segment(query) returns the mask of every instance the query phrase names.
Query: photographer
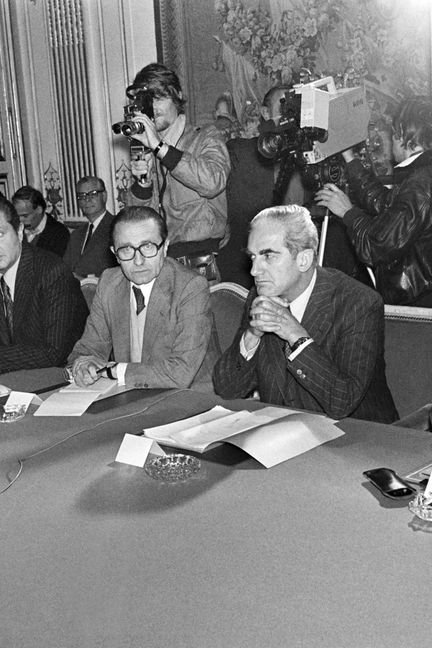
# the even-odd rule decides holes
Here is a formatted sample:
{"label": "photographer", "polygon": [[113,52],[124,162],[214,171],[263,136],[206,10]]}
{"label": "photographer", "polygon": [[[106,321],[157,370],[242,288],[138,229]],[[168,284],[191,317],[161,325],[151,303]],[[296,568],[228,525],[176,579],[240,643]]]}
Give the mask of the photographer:
{"label": "photographer", "polygon": [[373,174],[368,172],[349,149],[342,154],[347,164],[350,191],[358,204],[354,207],[348,196],[332,184],[326,184],[316,195],[317,204],[326,207],[343,220],[348,234],[361,260],[374,267],[378,290],[383,296],[385,303],[425,307],[432,307],[432,217],[431,208],[432,186],[432,104],[429,98],[417,96],[403,101],[398,107],[393,119],[393,156],[398,163],[394,171],[394,185],[390,188],[385,187]]}
{"label": "photographer", "polygon": [[225,191],[227,179],[230,169],[229,155],[223,139],[215,127],[197,129],[186,123],[181,87],[177,75],[161,64],[153,63],[143,68],[136,76],[132,88],[137,93],[144,93],[150,101],[150,110],[135,112],[134,121],[142,123],[145,129],[143,133],[133,135],[146,149],[143,159],[131,161],[131,168],[135,179],[127,198],[127,205],[150,205],[166,218],[170,243],[168,255],[206,276],[209,281],[217,280],[219,276],[215,260],[218,249],[226,234],[227,213]]}

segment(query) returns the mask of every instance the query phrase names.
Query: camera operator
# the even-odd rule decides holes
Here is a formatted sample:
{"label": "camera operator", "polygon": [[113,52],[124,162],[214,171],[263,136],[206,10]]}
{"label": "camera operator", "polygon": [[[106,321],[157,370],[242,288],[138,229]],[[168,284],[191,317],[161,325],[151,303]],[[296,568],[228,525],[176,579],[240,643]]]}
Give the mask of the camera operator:
{"label": "camera operator", "polygon": [[387,304],[397,304],[432,308],[432,104],[429,97],[416,96],[401,102],[393,118],[393,154],[397,165],[394,170],[394,185],[390,188],[386,187],[373,175],[366,170],[350,149],[342,153],[346,162],[350,189],[357,204],[353,205],[349,197],[333,184],[326,184],[316,195],[317,204],[326,207],[343,220],[348,234],[361,260],[374,267],[378,289]]}
{"label": "camera operator", "polygon": [[215,127],[195,128],[186,122],[182,92],[177,75],[162,64],[152,63],[143,68],[136,76],[132,88],[137,92],[143,91],[150,96],[151,115],[136,111],[133,120],[144,125],[144,132],[133,135],[146,149],[142,160],[132,160],[131,166],[135,181],[127,197],[127,204],[152,206],[166,218],[170,243],[168,255],[206,276],[209,281],[218,280],[219,276],[215,259],[220,245],[226,234],[227,213],[225,189],[230,167],[229,155],[223,139]]}

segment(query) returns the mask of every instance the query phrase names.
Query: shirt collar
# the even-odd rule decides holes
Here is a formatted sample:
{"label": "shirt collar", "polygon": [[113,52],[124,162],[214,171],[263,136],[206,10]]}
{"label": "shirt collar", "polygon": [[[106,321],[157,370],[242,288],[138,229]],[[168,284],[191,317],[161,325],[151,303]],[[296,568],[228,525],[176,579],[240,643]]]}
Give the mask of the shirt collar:
{"label": "shirt collar", "polygon": [[395,166],[395,168],[397,168],[404,167],[409,165],[416,159],[421,155],[422,155],[424,151],[421,151],[417,153],[412,155]]}
{"label": "shirt collar", "polygon": [[153,280],[146,284],[137,285],[132,282],[130,282],[130,291],[131,299],[135,300],[132,287],[134,286],[140,290],[141,290],[145,300],[145,304],[148,305],[148,304],[150,297],[156,278],[153,279]]}
{"label": "shirt collar", "polygon": [[296,298],[290,303],[290,309],[293,316],[300,322],[301,322],[309,300],[315,285],[317,276],[317,270],[315,269],[311,280],[309,284],[305,290]]}
{"label": "shirt collar", "polygon": [[106,209],[104,212],[93,221],[91,224],[89,220],[89,225],[92,224],[93,226],[93,234],[94,232],[102,220],[106,213]]}

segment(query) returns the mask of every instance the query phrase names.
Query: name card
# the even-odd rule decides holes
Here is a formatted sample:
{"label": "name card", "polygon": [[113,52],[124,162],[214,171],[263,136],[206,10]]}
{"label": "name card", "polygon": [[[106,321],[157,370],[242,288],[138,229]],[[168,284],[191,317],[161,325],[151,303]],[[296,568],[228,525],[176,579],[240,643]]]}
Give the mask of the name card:
{"label": "name card", "polygon": [[143,436],[138,436],[126,433],[116,456],[115,461],[143,468],[149,453],[161,456],[165,456],[165,453],[156,442]]}

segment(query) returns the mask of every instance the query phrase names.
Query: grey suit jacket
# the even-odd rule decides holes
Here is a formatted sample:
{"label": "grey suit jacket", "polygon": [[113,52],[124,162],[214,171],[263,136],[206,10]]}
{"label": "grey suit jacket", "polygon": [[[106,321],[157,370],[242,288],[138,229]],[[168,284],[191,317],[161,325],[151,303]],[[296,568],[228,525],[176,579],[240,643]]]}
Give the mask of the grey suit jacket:
{"label": "grey suit jacket", "polygon": [[128,363],[125,379],[127,386],[142,388],[181,388],[192,387],[206,391],[212,390],[211,379],[212,370],[219,353],[210,304],[209,285],[203,277],[191,271],[172,259],[166,258],[160,274],[155,281],[147,308],[141,363],[130,363],[130,283],[123,274],[121,268],[107,269],[100,279],[83,336],[76,344],[69,358],[70,362],[81,356],[93,356],[105,362],[113,355],[115,361]]}
{"label": "grey suit jacket", "polygon": [[107,211],[95,231],[82,254],[81,252],[88,230],[88,223],[85,223],[73,231],[72,231],[63,259],[76,276],[81,278],[91,274],[93,274],[99,277],[106,268],[117,266],[117,261],[110,249],[110,239],[111,223],[115,216]]}
{"label": "grey suit jacket", "polygon": [[315,341],[291,361],[287,357],[286,344],[274,333],[265,333],[252,359],[247,362],[241,355],[239,349],[240,339],[249,322],[249,311],[251,303],[256,296],[255,287],[249,294],[241,327],[231,346],[222,356],[215,367],[214,380],[216,392],[225,398],[243,397],[253,390],[258,389],[262,401],[325,413],[336,419],[348,416],[385,422],[393,422],[398,416],[385,376],[384,351],[384,312],[382,299],[379,294],[335,269],[317,268],[317,279],[301,323]]}

